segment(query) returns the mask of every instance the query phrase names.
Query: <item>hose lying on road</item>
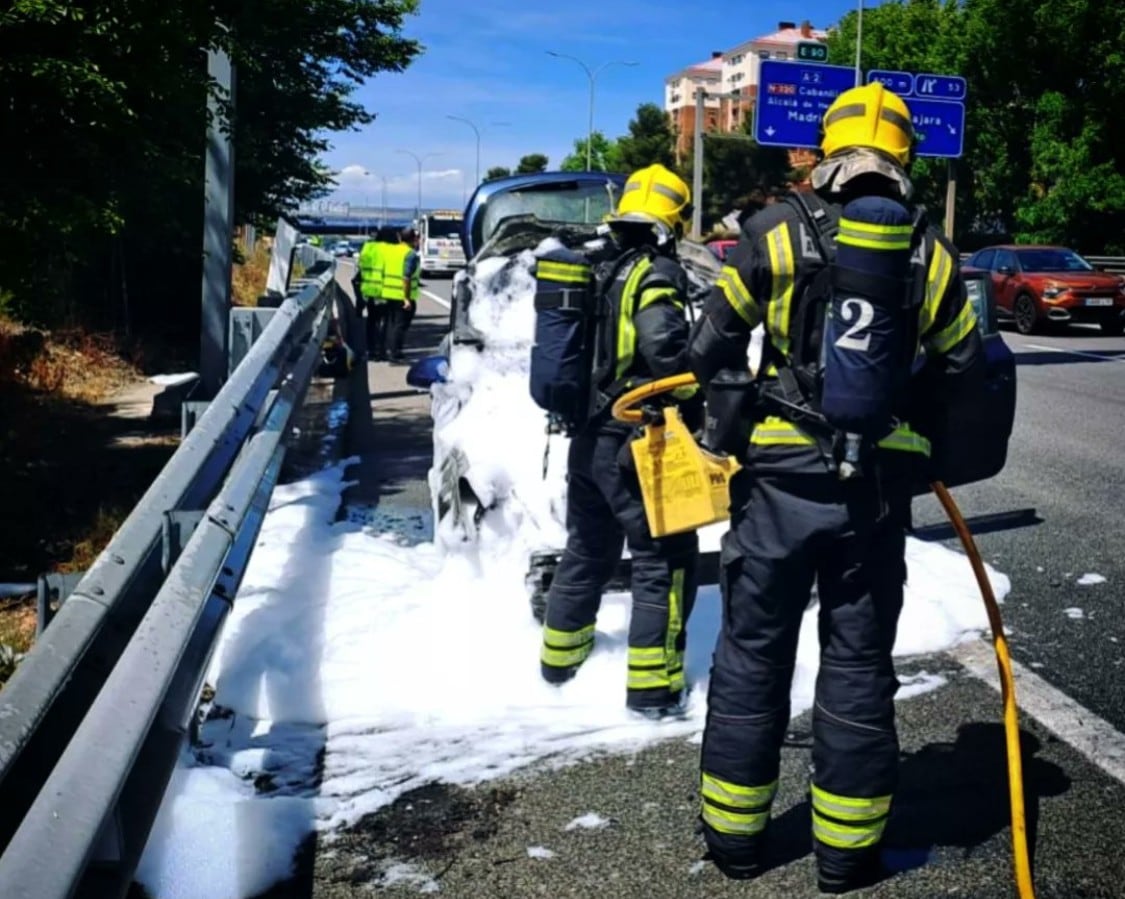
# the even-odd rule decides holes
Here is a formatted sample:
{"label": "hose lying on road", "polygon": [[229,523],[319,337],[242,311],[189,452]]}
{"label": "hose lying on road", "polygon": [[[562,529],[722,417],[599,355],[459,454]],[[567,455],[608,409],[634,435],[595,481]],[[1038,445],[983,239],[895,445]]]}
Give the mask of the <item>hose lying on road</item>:
{"label": "hose lying on road", "polygon": [[[962,543],[970,562],[988,614],[1000,676],[1008,765],[1013,861],[1019,899],[1035,899],[1030,867],[1025,816],[1019,724],[1013,673],[999,609],[980,554],[968,526],[943,482],[935,481],[931,486]],[[611,410],[614,419],[638,425],[644,421],[644,414],[638,405],[645,400],[697,382],[693,374],[685,373],[653,381],[630,390],[617,399]]]}

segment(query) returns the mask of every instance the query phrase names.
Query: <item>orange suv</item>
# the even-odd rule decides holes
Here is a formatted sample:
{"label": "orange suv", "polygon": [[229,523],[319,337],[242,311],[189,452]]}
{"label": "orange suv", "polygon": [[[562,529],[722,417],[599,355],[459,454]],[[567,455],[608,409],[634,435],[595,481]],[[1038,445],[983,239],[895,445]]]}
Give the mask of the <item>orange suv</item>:
{"label": "orange suv", "polygon": [[1117,336],[1125,332],[1125,278],[1099,270],[1077,253],[1064,247],[1004,245],[978,250],[964,264],[964,268],[987,271],[991,275],[1000,320],[1012,320],[1020,334],[1032,334],[1048,323],[1067,324],[1079,322],[1097,323],[1104,333]]}

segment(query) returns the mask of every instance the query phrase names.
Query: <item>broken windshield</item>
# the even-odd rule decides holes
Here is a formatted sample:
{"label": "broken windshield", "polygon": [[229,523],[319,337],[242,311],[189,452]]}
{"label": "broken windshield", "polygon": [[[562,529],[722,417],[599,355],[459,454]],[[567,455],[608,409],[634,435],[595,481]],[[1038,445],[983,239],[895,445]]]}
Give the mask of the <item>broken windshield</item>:
{"label": "broken windshield", "polygon": [[484,213],[482,235],[485,241],[493,234],[503,219],[519,215],[534,215],[538,220],[576,224],[600,222],[615,207],[610,184],[578,184],[573,181],[551,184],[543,184],[502,193],[490,199]]}

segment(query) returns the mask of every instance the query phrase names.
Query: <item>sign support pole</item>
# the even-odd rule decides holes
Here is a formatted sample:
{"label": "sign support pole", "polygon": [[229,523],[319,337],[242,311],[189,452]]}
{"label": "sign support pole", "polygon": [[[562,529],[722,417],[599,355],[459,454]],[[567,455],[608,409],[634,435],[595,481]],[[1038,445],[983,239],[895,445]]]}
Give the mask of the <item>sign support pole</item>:
{"label": "sign support pole", "polygon": [[947,161],[947,188],[945,210],[945,234],[949,240],[953,240],[956,187],[956,160],[950,156]]}
{"label": "sign support pole", "polygon": [[705,110],[706,91],[702,88],[697,88],[695,96],[695,109],[693,153],[692,201],[693,205],[692,220],[692,238],[698,240],[702,230],[703,151],[703,121]]}

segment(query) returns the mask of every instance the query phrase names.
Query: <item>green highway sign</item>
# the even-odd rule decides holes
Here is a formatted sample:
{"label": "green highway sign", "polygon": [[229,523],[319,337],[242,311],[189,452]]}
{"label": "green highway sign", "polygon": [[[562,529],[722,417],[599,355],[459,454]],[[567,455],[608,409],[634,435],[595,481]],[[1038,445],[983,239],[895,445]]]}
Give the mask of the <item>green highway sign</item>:
{"label": "green highway sign", "polygon": [[797,59],[801,60],[819,62],[825,62],[828,57],[828,49],[826,44],[815,42],[798,42],[797,47]]}

